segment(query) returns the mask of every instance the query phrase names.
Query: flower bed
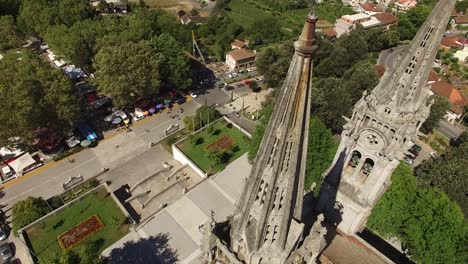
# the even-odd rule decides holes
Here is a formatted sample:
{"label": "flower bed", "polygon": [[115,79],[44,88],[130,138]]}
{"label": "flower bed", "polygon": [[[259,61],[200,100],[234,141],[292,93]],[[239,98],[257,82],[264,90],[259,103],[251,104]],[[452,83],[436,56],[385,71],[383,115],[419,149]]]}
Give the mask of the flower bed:
{"label": "flower bed", "polygon": [[84,240],[102,229],[104,225],[100,218],[96,214],[87,219],[76,226],[57,237],[59,244],[63,251],[66,251],[72,248]]}
{"label": "flower bed", "polygon": [[235,140],[231,137],[227,135],[224,135],[224,136],[220,138],[216,141],[212,143],[205,147],[205,150],[214,151],[220,151],[227,150],[231,148],[236,144]]}

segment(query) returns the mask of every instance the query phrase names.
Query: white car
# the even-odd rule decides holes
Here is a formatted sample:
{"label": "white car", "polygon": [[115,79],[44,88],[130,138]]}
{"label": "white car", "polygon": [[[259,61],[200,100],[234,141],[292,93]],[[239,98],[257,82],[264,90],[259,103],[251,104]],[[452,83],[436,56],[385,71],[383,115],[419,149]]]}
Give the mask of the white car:
{"label": "white car", "polygon": [[199,97],[198,96],[198,95],[192,92],[191,94],[190,92],[190,97],[195,98]]}
{"label": "white car", "polygon": [[258,77],[254,79],[256,80],[254,81],[258,82],[262,82],[263,80],[263,78]]}
{"label": "white car", "polygon": [[249,68],[248,67],[247,72],[253,72],[255,70],[253,68]]}
{"label": "white car", "polygon": [[231,78],[239,76],[238,75],[238,74],[234,72],[232,74],[231,72],[228,76]]}

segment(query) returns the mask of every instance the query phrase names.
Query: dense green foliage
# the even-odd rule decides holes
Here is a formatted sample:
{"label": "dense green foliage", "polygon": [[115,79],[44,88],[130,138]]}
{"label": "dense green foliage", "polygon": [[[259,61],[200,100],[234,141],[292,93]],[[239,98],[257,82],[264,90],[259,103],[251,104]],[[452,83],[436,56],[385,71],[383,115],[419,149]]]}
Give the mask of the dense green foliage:
{"label": "dense green foliage", "polygon": [[461,13],[465,13],[467,11],[468,7],[468,0],[460,0],[462,1],[457,1],[455,7],[456,11]]}
{"label": "dense green foliage", "polygon": [[415,35],[426,19],[430,13],[433,7],[437,2],[436,0],[427,0],[425,1],[419,1],[416,7],[409,10],[405,12],[401,12],[397,14],[398,20],[399,18],[397,29],[400,35],[400,40],[412,40]]}
{"label": "dense green foliage", "polygon": [[209,106],[204,105],[202,106],[196,110],[196,112],[194,116],[186,116],[182,119],[185,125],[186,130],[193,132],[215,121],[222,116],[216,108]]}
{"label": "dense green foliage", "polygon": [[159,91],[160,85],[159,69],[161,64],[162,56],[154,51],[148,43],[142,42],[137,43],[124,43],[119,45],[102,48],[96,55],[95,59],[96,77],[99,91],[112,97],[114,105],[120,106],[124,106],[132,102],[136,98],[148,96],[155,94]]}
{"label": "dense green foliage", "polygon": [[62,252],[49,259],[42,259],[39,264],[102,264],[106,262],[102,259],[99,254],[99,248],[92,243],[87,243],[78,249],[76,253],[75,251]]}
{"label": "dense green foliage", "polygon": [[4,51],[18,47],[19,47],[21,39],[16,29],[15,23],[14,22],[14,18],[11,16],[0,16],[0,52],[4,52]]}
{"label": "dense green foliage", "polygon": [[368,220],[368,227],[373,231],[385,237],[399,237],[407,248],[412,259],[421,263],[466,263],[466,249],[467,235],[466,230],[467,226],[460,208],[443,193],[436,189],[419,188],[410,167],[405,164],[400,164],[392,175],[392,183],[377,205],[373,210]]}
{"label": "dense green foliage", "polygon": [[427,133],[431,132],[438,124],[446,114],[447,112],[450,108],[450,103],[446,97],[438,96],[434,95],[433,98],[433,103],[430,110],[430,114],[429,116],[423,124],[421,128],[422,132]]}
{"label": "dense green foliage", "polygon": [[18,14],[20,6],[20,1],[22,0],[0,0],[0,16],[6,15],[10,15],[16,17],[17,13]]}
{"label": "dense green foliage", "polygon": [[29,197],[24,200],[17,202],[12,208],[12,222],[13,232],[16,233],[20,228],[24,227],[50,212],[45,202],[42,198],[33,197]]}
{"label": "dense green foliage", "polygon": [[257,68],[260,74],[264,75],[264,81],[267,86],[276,88],[280,88],[286,76],[294,50],[292,42],[284,42],[281,46],[277,47],[269,47],[264,50],[257,60]]}
{"label": "dense green foliage", "polygon": [[20,137],[22,146],[26,149],[31,146],[36,137],[36,129],[46,127],[51,129],[60,135],[66,133],[75,119],[77,112],[77,101],[71,90],[71,84],[68,78],[60,71],[52,68],[33,52],[25,50],[20,53],[13,52],[13,51],[6,53],[0,61],[0,101],[1,114],[0,119],[2,126],[0,133],[0,145],[5,146],[12,146],[12,142],[8,139],[15,137]]}
{"label": "dense green foliage", "polygon": [[317,196],[319,193],[321,185],[323,179],[322,175],[332,162],[338,145],[334,140],[331,131],[316,117],[312,117],[310,120],[308,140],[307,161],[305,184],[304,185],[305,190],[309,190],[315,181],[314,195]]}
{"label": "dense green foliage", "polygon": [[448,149],[442,156],[436,159],[429,159],[422,163],[416,170],[416,174],[419,184],[424,187],[429,187],[434,186],[439,188],[444,191],[447,195],[461,207],[465,215],[468,215],[468,198],[465,191],[468,190],[468,140],[463,141],[462,138],[467,138],[468,134],[466,133],[460,137],[459,144],[457,144]]}

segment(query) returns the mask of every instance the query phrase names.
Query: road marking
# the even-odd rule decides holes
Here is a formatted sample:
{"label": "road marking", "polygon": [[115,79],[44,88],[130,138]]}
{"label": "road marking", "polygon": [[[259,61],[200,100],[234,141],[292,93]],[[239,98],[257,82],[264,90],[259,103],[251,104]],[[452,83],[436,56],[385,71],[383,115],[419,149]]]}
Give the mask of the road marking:
{"label": "road marking", "polygon": [[[9,181],[0,185],[0,190],[7,188],[15,184],[25,180],[42,172],[47,169],[54,167],[66,160],[65,158],[58,161],[52,161],[43,165],[43,166],[25,174],[22,176]],[[158,113],[148,117],[135,123],[133,123],[132,127],[137,127],[148,121],[144,120],[148,120],[160,115],[161,113],[165,113],[169,111],[167,108],[162,111]],[[124,130],[117,131],[111,132],[104,137],[100,142],[104,142],[111,139],[124,132]],[[83,151],[79,151],[79,152],[69,155],[67,158],[71,158],[76,155]],[[187,102],[193,101],[191,100],[193,99],[189,96],[185,96]],[[180,106],[178,103],[173,104],[173,108]]]}

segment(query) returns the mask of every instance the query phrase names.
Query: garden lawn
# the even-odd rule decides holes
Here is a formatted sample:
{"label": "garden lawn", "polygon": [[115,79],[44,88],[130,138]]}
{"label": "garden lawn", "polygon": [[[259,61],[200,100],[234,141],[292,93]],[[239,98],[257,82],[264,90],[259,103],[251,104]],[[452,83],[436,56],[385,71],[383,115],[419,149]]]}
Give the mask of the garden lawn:
{"label": "garden lawn", "polygon": [[62,252],[58,242],[57,237],[95,214],[99,216],[105,226],[99,231],[81,242],[70,250],[75,251],[88,242],[96,242],[100,252],[108,247],[128,233],[129,225],[125,223],[125,216],[104,188],[88,196],[81,201],[48,218],[43,222],[36,225],[26,231],[33,250],[39,259],[48,259],[53,256]]}
{"label": "garden lawn", "polygon": [[[230,163],[244,154],[248,151],[250,138],[234,126],[227,127],[227,121],[222,120],[210,125],[212,128],[206,127],[201,133],[194,135],[192,139],[190,137],[177,145],[179,149],[187,155],[199,168],[208,173],[215,173],[222,170]],[[224,136],[230,137],[236,142],[232,151],[227,151],[229,159],[224,163],[214,165],[213,160],[208,157],[209,151],[204,148],[218,140]]]}

